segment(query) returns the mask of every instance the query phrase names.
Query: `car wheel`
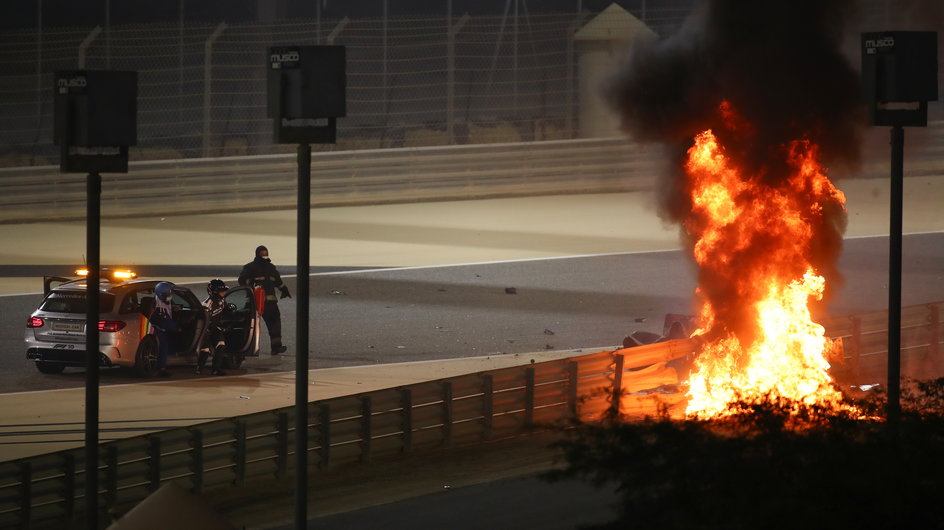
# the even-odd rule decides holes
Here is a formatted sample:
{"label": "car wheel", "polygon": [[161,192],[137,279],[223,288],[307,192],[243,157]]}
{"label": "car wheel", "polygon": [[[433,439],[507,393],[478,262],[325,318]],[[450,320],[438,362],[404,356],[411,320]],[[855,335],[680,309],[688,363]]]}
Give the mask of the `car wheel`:
{"label": "car wheel", "polygon": [[41,373],[48,374],[57,374],[62,373],[65,367],[63,364],[46,362],[44,361],[38,361],[35,363],[37,368]]}
{"label": "car wheel", "polygon": [[244,360],[244,355],[231,354],[224,357],[222,361],[222,365],[224,369],[236,369],[240,368]]}
{"label": "car wheel", "polygon": [[152,377],[157,374],[158,370],[157,364],[158,360],[158,344],[156,336],[152,335],[147,335],[142,338],[136,352],[135,361],[133,372],[135,376],[147,378]]}

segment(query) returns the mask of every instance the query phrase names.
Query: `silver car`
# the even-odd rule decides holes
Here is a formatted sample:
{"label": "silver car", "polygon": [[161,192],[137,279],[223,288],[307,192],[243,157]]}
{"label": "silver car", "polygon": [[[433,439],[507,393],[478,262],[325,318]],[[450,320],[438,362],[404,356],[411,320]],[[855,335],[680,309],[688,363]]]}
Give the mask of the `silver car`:
{"label": "silver car", "polygon": [[[154,289],[159,280],[120,280],[103,271],[101,277],[99,319],[99,367],[129,367],[137,376],[148,377],[157,374],[158,338],[151,332],[147,318],[154,301]],[[46,276],[44,283],[45,298],[26,321],[25,340],[27,359],[33,361],[40,372],[51,374],[60,373],[68,366],[82,367],[86,366],[85,337],[86,311],[86,281]],[[229,306],[223,317],[226,345],[223,368],[238,368],[246,357],[259,355],[259,317],[252,291],[245,287],[234,287],[226,293],[225,300]],[[195,364],[201,343],[206,332],[207,312],[196,295],[186,288],[177,285],[173,291],[174,318],[180,325],[180,332],[173,333],[173,343],[168,365]]]}

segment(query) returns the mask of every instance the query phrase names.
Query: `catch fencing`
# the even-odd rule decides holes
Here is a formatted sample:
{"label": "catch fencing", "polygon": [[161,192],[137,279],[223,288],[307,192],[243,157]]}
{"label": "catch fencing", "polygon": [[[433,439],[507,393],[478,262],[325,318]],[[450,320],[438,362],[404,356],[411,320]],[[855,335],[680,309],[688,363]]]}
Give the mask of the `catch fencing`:
{"label": "catch fencing", "polygon": [[[578,47],[574,33],[596,13],[568,13],[508,12],[507,3],[491,0],[495,14],[448,13],[443,1],[440,16],[396,14],[365,16],[366,6],[345,7],[332,5],[333,16],[237,22],[221,11],[218,21],[184,20],[146,24],[110,24],[105,20],[87,27],[15,29],[0,35],[0,167],[52,164],[59,157],[53,143],[53,71],[82,69],[116,69],[138,71],[138,147],[131,148],[132,159],[145,160],[268,154],[281,152],[282,146],[273,145],[271,121],[266,114],[266,50],[273,45],[343,44],[347,50],[347,117],[338,122],[338,148],[342,150],[525,141],[574,138],[577,128]],[[667,6],[638,13],[656,32],[673,33],[688,13],[688,7]]]}
{"label": "catch fencing", "polygon": [[[563,5],[554,13],[520,0],[478,0],[471,16],[448,2],[430,2],[423,15],[408,11],[396,2],[333,2],[322,17],[321,2],[291,2],[306,5],[288,9],[289,2],[243,2],[220,11],[202,2],[177,2],[183,13],[152,23],[130,23],[128,8],[82,10],[64,27],[52,27],[43,17],[43,2],[22,3],[37,6],[36,27],[10,28],[0,34],[0,167],[34,166],[55,163],[59,155],[53,143],[53,72],[88,68],[138,71],[138,145],[129,150],[133,160],[148,160],[274,154],[284,147],[272,144],[272,124],[266,113],[265,59],[268,46],[333,44],[347,47],[347,117],[339,121],[338,149],[345,150],[567,139],[576,138],[581,118],[580,95],[582,41],[575,34],[599,13],[585,10],[590,4],[576,0],[570,13]],[[641,0],[619,3],[663,39],[677,34],[698,1],[647,2]],[[907,27],[908,10],[891,8],[891,0],[861,0],[861,28]],[[45,7],[47,16],[65,5],[49,1]],[[258,11],[246,17],[245,6],[258,4]]]}
{"label": "catch fencing", "polygon": [[[698,349],[697,340],[686,339],[484,372],[309,403],[309,463],[314,473],[333,467],[452,446],[464,446],[527,433],[576,418],[591,421],[608,412],[636,418],[666,410],[677,416],[684,397],[677,386],[680,378],[672,361],[688,358]],[[115,513],[122,513],[171,480],[197,493],[253,481],[291,476],[294,469],[294,406],[108,442],[100,447],[100,506]],[[80,519],[84,504],[84,452],[82,448],[0,463],[0,528],[62,528]],[[887,344],[886,313],[878,312],[830,319],[825,324],[827,335],[844,341],[844,358],[832,360],[834,376],[843,384],[882,382]],[[915,377],[942,374],[940,314],[944,301],[902,309],[902,375]]]}

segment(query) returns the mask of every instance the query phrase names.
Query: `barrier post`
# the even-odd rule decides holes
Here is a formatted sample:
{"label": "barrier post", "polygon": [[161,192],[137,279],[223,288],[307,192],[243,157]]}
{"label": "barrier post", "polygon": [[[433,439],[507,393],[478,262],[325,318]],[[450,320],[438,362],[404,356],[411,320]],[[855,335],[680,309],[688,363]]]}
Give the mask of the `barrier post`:
{"label": "barrier post", "polygon": [[369,463],[372,449],[372,399],[370,395],[361,396],[361,452],[360,461]]}

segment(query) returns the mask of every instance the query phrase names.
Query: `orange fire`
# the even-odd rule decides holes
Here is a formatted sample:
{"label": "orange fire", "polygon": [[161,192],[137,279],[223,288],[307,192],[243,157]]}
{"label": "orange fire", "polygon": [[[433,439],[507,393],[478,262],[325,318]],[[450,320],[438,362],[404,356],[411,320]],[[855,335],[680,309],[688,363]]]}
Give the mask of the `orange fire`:
{"label": "orange fire", "polygon": [[[763,173],[748,174],[731,158],[710,129],[698,135],[685,163],[686,183],[693,209],[683,225],[694,246],[694,256],[699,268],[699,285],[695,292],[700,304],[697,335],[705,342],[693,365],[689,382],[687,415],[703,419],[727,415],[728,405],[736,401],[755,401],[769,396],[833,408],[841,407],[841,395],[832,383],[827,359],[832,349],[842,346],[824,336],[824,328],[812,320],[809,302],[823,298],[827,280],[814,267],[812,256],[819,231],[830,228],[823,211],[844,209],[845,197],[829,180],[817,160],[817,146],[805,139],[796,140],[778,150],[788,169],[784,178],[773,179]],[[730,133],[738,126],[729,105],[722,105],[723,125]]]}

